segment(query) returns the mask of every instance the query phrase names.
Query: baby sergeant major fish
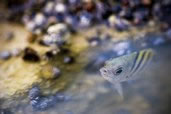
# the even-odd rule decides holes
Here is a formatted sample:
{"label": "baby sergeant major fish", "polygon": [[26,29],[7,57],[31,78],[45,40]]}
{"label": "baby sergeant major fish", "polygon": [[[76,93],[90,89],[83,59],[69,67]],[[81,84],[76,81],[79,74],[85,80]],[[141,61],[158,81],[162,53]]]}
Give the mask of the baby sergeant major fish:
{"label": "baby sergeant major fish", "polygon": [[103,78],[107,80],[113,84],[119,94],[123,97],[123,92],[121,84],[121,82],[136,79],[134,78],[138,76],[136,74],[146,66],[151,60],[154,54],[154,51],[151,49],[145,49],[138,52],[134,52],[130,54],[126,55],[116,58],[111,59],[105,62],[105,66],[100,69],[101,74]]}

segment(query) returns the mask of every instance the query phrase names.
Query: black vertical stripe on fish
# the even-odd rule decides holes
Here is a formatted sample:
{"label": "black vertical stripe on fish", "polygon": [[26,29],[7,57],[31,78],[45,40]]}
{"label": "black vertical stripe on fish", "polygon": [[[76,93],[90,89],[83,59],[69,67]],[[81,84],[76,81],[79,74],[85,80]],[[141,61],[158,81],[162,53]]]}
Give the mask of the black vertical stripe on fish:
{"label": "black vertical stripe on fish", "polygon": [[140,59],[136,62],[138,62],[133,71],[134,74],[139,68],[142,63],[142,62],[144,59],[144,57],[146,53],[146,51],[142,51],[142,53],[141,51],[139,55]]}
{"label": "black vertical stripe on fish", "polygon": [[136,56],[133,63],[131,70],[132,71],[136,64],[137,59],[139,54],[139,51],[138,53],[137,51]]}
{"label": "black vertical stripe on fish", "polygon": [[151,51],[149,50],[148,49],[145,53],[145,55],[142,62],[139,67],[138,69],[140,70],[141,69],[146,65],[146,62],[147,64],[149,60],[148,57]]}
{"label": "black vertical stripe on fish", "polygon": [[142,53],[142,51],[141,51],[137,53],[137,58],[135,58],[135,64],[132,69],[130,73],[132,74],[132,73],[135,69],[139,63],[141,59],[142,55],[141,57]]}

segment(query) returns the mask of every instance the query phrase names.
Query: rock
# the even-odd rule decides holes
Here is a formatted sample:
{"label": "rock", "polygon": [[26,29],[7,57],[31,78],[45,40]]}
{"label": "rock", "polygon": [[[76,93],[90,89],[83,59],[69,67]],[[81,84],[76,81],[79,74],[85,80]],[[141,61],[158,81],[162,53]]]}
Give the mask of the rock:
{"label": "rock", "polygon": [[53,107],[56,103],[56,98],[53,96],[49,96],[51,97],[41,97],[37,99],[31,100],[31,102],[30,102],[32,106],[33,109],[37,111],[43,111]]}
{"label": "rock", "polygon": [[36,23],[33,21],[29,21],[27,22],[26,23],[26,27],[29,31],[34,32],[34,31],[36,27]]}
{"label": "rock", "polygon": [[41,13],[37,13],[35,17],[34,16],[34,21],[36,25],[36,26],[40,27],[44,25],[46,22],[46,17]]}
{"label": "rock", "polygon": [[40,61],[40,57],[39,56],[35,50],[29,47],[27,47],[26,49],[25,47],[23,58],[24,61],[35,62],[39,62]]}
{"label": "rock", "polygon": [[65,56],[67,57],[64,57],[64,63],[69,64],[74,62],[74,58],[69,56]]}
{"label": "rock", "polygon": [[65,13],[67,9],[66,8],[65,4],[61,3],[57,3],[55,7],[55,11],[58,13]]}
{"label": "rock", "polygon": [[0,52],[0,59],[5,60],[9,59],[11,57],[11,53],[8,51],[4,51]]}
{"label": "rock", "polygon": [[47,51],[45,54],[46,58],[50,59],[51,58],[55,56],[56,54],[57,56],[58,50],[54,49],[54,50]]}
{"label": "rock", "polygon": [[88,41],[92,47],[99,45],[100,45],[101,41],[101,39],[97,36],[90,38]]}
{"label": "rock", "polygon": [[41,97],[39,96],[41,95],[40,88],[36,86],[32,88],[29,92],[29,99],[32,100],[37,99],[35,98]]}
{"label": "rock", "polygon": [[61,34],[61,35],[67,32],[68,32],[67,26],[66,25],[62,23],[58,23],[58,24],[53,25],[49,27],[47,31],[49,35],[52,34]]}
{"label": "rock", "polygon": [[66,96],[62,94],[56,93],[55,95],[51,95],[47,96],[36,97],[36,98],[31,100],[30,103],[31,104],[33,109],[37,111],[42,111],[47,110],[51,108],[52,108],[59,103],[63,102],[68,100]]}
{"label": "rock", "polygon": [[17,57],[15,56],[19,56],[21,53],[21,49],[17,48],[15,48],[11,51],[11,55]]}
{"label": "rock", "polygon": [[129,51],[130,43],[128,42],[121,42],[116,44],[115,44],[113,48],[113,50],[118,54],[116,55],[120,56],[126,53],[127,51],[128,49]]}
{"label": "rock", "polygon": [[83,12],[80,16],[80,19],[79,26],[84,28],[85,27],[89,27],[91,25],[92,15],[91,14],[87,12]]}
{"label": "rock", "polygon": [[53,67],[53,76],[54,78],[58,78],[61,74],[60,68],[59,70],[57,67]]}
{"label": "rock", "polygon": [[44,12],[49,15],[51,14],[51,16],[54,11],[55,3],[51,1],[49,3],[48,1],[44,8]]}
{"label": "rock", "polygon": [[27,41],[30,43],[34,43],[36,41],[37,37],[37,35],[35,34],[30,33],[27,38]]}
{"label": "rock", "polygon": [[48,35],[45,35],[43,39],[43,43],[46,45],[55,45],[59,46],[63,44],[67,41],[70,35],[70,33],[66,25],[62,23],[58,23],[60,24],[53,25],[49,27],[47,31],[48,33]]}
{"label": "rock", "polygon": [[128,21],[125,20],[120,18],[113,15],[111,16],[110,16],[108,20],[109,24],[110,27],[114,27],[116,30],[120,31],[127,30],[130,25]]}

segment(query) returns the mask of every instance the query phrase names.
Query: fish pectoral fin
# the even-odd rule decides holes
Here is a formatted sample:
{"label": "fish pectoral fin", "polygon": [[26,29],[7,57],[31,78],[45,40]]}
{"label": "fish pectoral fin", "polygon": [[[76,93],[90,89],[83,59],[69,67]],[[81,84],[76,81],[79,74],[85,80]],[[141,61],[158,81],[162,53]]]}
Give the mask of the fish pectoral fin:
{"label": "fish pectoral fin", "polygon": [[123,97],[123,91],[121,83],[117,83],[113,85],[114,87],[121,97]]}

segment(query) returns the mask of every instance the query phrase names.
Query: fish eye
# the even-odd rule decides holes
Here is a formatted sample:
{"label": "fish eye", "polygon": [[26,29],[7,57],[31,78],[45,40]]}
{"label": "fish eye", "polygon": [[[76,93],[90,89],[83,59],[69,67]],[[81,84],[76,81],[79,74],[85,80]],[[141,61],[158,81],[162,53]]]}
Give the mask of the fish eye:
{"label": "fish eye", "polygon": [[123,72],[123,68],[121,67],[119,67],[119,68],[115,70],[115,75],[118,75],[122,73]]}

